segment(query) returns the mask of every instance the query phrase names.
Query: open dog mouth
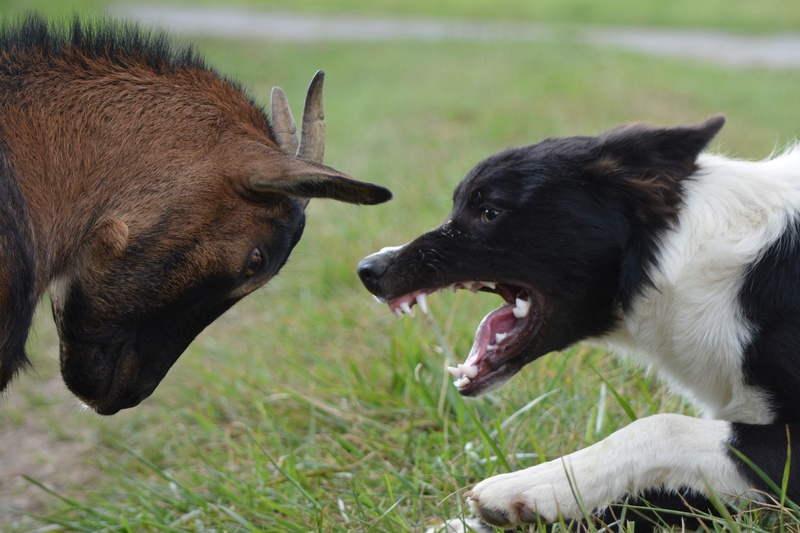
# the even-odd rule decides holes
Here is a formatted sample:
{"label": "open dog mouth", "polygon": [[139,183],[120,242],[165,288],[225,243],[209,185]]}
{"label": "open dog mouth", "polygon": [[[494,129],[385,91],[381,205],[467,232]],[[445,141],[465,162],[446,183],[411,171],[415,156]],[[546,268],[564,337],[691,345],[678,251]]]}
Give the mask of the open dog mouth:
{"label": "open dog mouth", "polygon": [[448,367],[448,371],[456,377],[454,384],[462,395],[472,396],[498,388],[527,363],[527,348],[535,340],[544,321],[544,298],[542,294],[531,288],[509,283],[486,281],[465,281],[438,288],[417,290],[387,302],[391,310],[400,317],[406,314],[414,315],[414,306],[418,305],[423,314],[428,312],[427,295],[447,289],[454,290],[465,289],[475,292],[482,291],[497,294],[505,300],[506,304],[491,312],[483,319],[477,329],[472,347],[465,361],[455,367]]}

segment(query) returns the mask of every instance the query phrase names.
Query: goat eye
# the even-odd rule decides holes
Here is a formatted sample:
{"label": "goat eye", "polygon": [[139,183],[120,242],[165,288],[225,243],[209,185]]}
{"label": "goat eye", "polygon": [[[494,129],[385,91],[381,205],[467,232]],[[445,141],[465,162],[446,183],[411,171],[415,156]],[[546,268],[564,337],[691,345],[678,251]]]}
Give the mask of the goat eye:
{"label": "goat eye", "polygon": [[250,253],[244,273],[245,277],[249,278],[255,275],[263,268],[264,264],[264,260],[263,255],[260,250],[257,248]]}
{"label": "goat eye", "polygon": [[500,211],[492,208],[484,208],[481,213],[481,218],[484,222],[488,222],[494,220],[500,213]]}

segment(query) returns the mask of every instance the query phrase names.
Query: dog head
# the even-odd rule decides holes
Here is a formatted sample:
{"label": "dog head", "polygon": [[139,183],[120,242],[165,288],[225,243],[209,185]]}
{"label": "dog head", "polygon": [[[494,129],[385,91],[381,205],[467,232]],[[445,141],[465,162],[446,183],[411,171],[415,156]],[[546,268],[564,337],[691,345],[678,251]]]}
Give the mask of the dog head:
{"label": "dog head", "polygon": [[648,281],[648,269],[656,259],[659,236],[676,221],[682,202],[683,180],[697,172],[696,157],[725,123],[719,115],[691,127],[657,128],[641,124],[618,127],[595,137],[550,138],[534,145],[506,150],[486,159],[473,168],[455,190],[453,211],[442,225],[403,246],[384,249],[363,259],[357,270],[367,289],[400,315],[418,305],[426,312],[427,295],[445,288],[478,290],[499,295],[506,304],[488,314],[479,324],[473,345],[465,362],[452,369],[460,394],[472,396],[498,388],[531,361],[549,352],[564,349],[572,343],[609,332]]}

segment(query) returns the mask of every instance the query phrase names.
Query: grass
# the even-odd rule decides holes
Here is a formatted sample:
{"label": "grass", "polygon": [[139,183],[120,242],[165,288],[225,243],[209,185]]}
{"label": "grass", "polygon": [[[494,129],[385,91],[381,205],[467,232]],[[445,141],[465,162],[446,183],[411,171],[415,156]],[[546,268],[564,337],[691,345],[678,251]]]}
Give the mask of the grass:
{"label": "grass", "polygon": [[[270,9],[280,11],[302,11],[335,15],[391,16],[507,20],[541,22],[563,25],[586,24],[706,28],[718,28],[746,32],[764,33],[777,31],[796,31],[800,24],[800,11],[793,0],[706,0],[699,2],[692,0],[671,0],[667,2],[638,2],[634,0],[538,0],[534,2],[521,2],[514,0],[442,0],[434,2],[426,0],[326,0],[230,0],[224,5],[254,9]],[[61,0],[0,0],[0,12],[6,13],[35,7],[53,12],[70,13],[77,7],[99,11],[111,4],[108,0],[75,0],[68,2]],[[219,6],[219,0],[169,0],[165,2],[148,2],[154,5],[174,4],[193,8],[200,5]]]}
{"label": "grass", "polygon": [[[671,124],[695,122],[721,111],[729,118],[716,147],[743,157],[762,157],[797,135],[800,110],[795,104],[800,73],[726,69],[555,43],[520,46],[506,43],[298,44],[197,40],[210,62],[266,98],[272,85],[281,84],[297,110],[312,72],[326,68],[327,163],[354,175],[392,187],[396,199],[384,206],[359,208],[321,201],[311,202],[307,232],[282,273],[265,288],[234,307],[194,342],[149,401],[107,420],[78,410],[59,410],[61,395],[37,392],[57,374],[56,343],[44,308],[30,352],[40,374],[19,378],[0,417],[0,427],[8,432],[35,422],[58,442],[89,442],[88,452],[76,458],[96,471],[89,481],[52,488],[49,473],[31,477],[29,484],[44,504],[24,517],[7,510],[4,531],[295,531],[336,532],[407,531],[464,513],[461,495],[469,486],[491,475],[536,464],[599,440],[635,418],[658,412],[692,412],[654,380],[615,363],[608,354],[581,346],[537,360],[495,395],[468,402],[456,394],[444,369],[468,351],[477,321],[499,301],[487,295],[447,294],[431,299],[432,317],[397,320],[362,289],[354,273],[358,259],[385,245],[402,243],[445,220],[453,187],[475,162],[499,149],[556,135],[593,134],[619,123],[640,120]],[[739,521],[741,530],[764,530],[774,527],[766,513],[749,511]],[[794,510],[778,513],[786,531],[797,527]],[[709,522],[713,530],[731,527],[722,520]]]}
{"label": "grass", "polygon": [[[669,2],[639,2],[628,0],[609,0],[602,2],[590,0],[538,0],[534,2],[521,2],[513,0],[497,0],[490,2],[478,0],[445,0],[434,2],[423,0],[382,0],[374,3],[361,0],[332,0],[322,4],[317,0],[271,0],[269,4],[274,9],[365,15],[393,15],[409,17],[424,16],[448,18],[518,20],[566,25],[582,24],[627,25],[668,27],[723,28],[748,32],[795,31],[800,23],[800,14],[791,0],[763,0],[756,3],[745,0],[707,0],[700,3],[689,0],[673,0]],[[265,6],[261,0],[237,0],[236,5],[258,8]],[[214,0],[201,0],[207,4],[215,4]],[[172,0],[178,3],[190,3],[185,0]]]}

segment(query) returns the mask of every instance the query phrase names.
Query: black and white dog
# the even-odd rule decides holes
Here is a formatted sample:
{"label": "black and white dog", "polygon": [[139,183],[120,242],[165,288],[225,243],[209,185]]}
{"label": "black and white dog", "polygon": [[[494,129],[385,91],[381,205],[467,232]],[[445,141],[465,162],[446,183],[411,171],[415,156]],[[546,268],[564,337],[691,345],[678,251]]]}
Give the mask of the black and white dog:
{"label": "black and white dog", "polygon": [[467,494],[472,510],[484,521],[502,528],[529,522],[579,518],[630,496],[659,493],[701,496],[710,489],[723,500],[763,497],[769,486],[734,450],[739,451],[780,487],[791,448],[787,497],[800,503],[800,297],[800,146],[763,162],[746,162],[701,152],[725,123],[720,116],[691,127],[657,128],[641,124],[618,127],[595,137],[548,139],[534,145],[506,150],[479,163],[455,189],[453,210],[445,223],[402,247],[387,248],[364,259],[357,270],[366,287],[398,314],[427,308],[426,295],[445,287],[477,289],[498,294],[507,303],[482,319],[466,362],[452,369],[460,394],[474,396],[497,388],[533,360],[582,340],[603,343],[654,371],[703,410],[705,419],[664,413],[640,419],[594,445],[551,462],[484,480]]}

